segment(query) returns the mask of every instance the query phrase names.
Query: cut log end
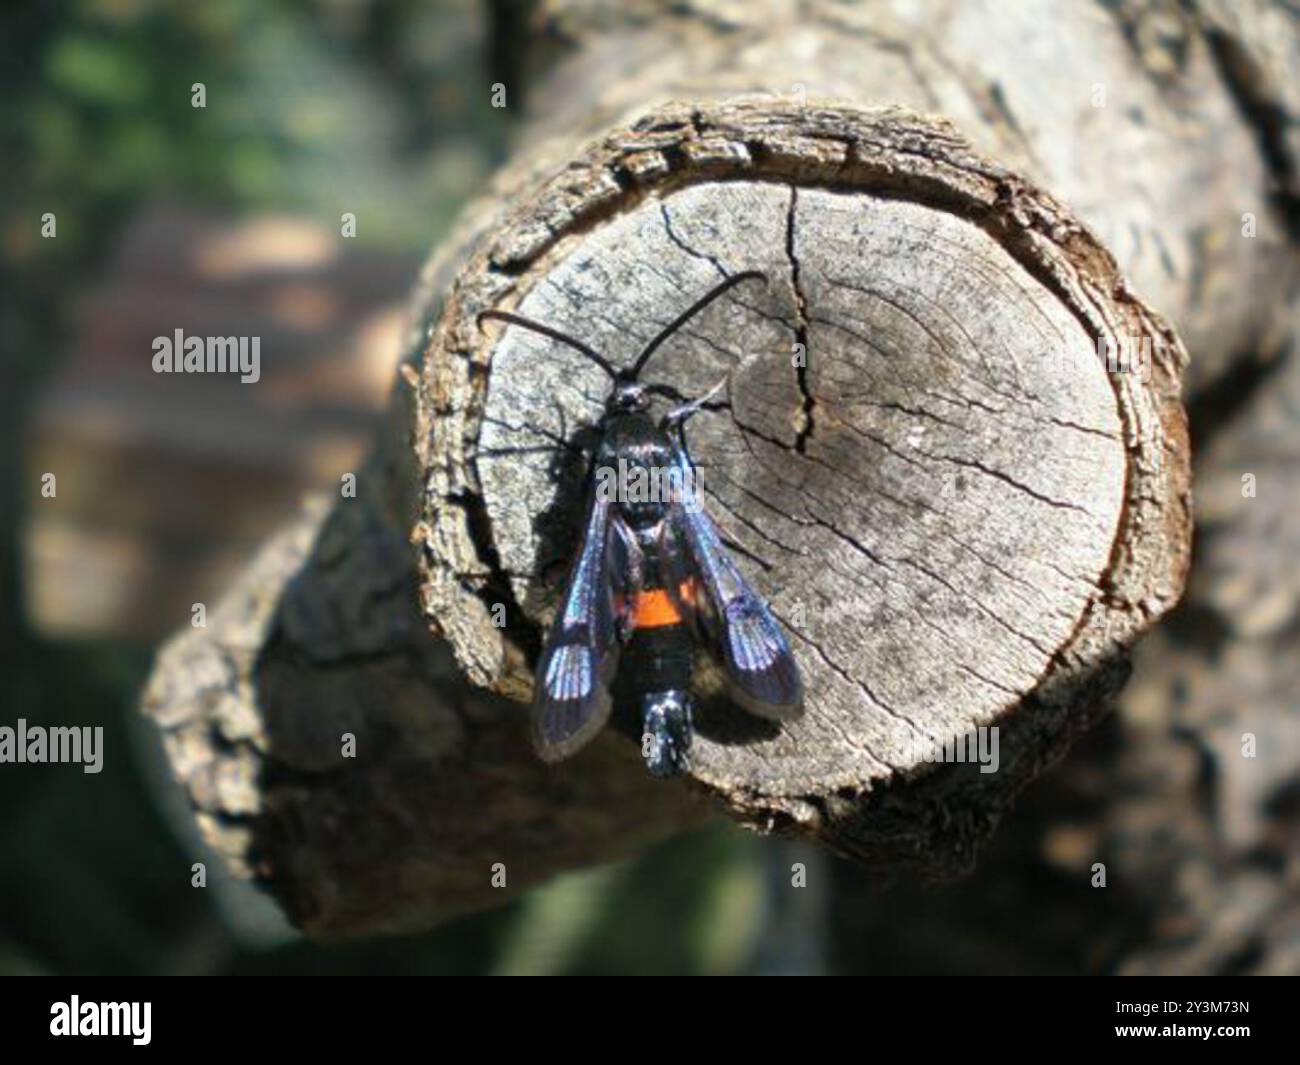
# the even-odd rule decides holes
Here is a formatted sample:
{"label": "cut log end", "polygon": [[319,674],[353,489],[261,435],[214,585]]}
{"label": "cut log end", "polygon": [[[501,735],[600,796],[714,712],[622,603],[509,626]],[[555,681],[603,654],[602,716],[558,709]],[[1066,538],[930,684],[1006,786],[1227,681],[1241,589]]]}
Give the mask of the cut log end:
{"label": "cut log end", "polygon": [[[1014,793],[1063,750],[1114,693],[1128,644],[1179,596],[1189,539],[1187,447],[1177,379],[1185,357],[1175,336],[1122,282],[1110,257],[1060,203],[975,154],[946,125],[901,113],[765,101],[666,107],[607,137],[553,180],[517,197],[511,215],[463,270],[425,352],[418,454],[430,489],[417,535],[424,549],[424,607],[472,681],[525,701],[531,690],[530,666],[580,530],[591,436],[609,383],[600,370],[564,346],[516,327],[476,327],[482,310],[509,307],[582,340],[620,365],[721,277],[760,269],[769,283],[737,287],[658,350],[645,376],[694,397],[726,377],[723,401],[691,422],[688,438],[710,511],[741,567],[789,631],[808,688],[804,717],[779,728],[747,716],[714,695],[700,709],[692,775],[738,818],[764,826],[791,826],[850,853],[897,864],[904,855],[963,854]],[[933,772],[943,745],[992,724],[1002,731],[995,773]],[[951,811],[966,803],[968,834]],[[561,772],[582,773],[583,754]]]}

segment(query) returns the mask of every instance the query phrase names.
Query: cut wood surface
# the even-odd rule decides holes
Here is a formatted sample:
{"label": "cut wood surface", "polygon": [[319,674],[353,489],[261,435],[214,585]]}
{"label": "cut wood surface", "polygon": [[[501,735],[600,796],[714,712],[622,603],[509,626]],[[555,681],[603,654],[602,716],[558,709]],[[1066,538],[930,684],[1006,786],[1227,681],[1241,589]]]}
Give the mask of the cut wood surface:
{"label": "cut wood surface", "polygon": [[[1282,205],[1268,188],[1286,158],[1245,115],[1199,21],[1179,20],[1182,60],[1153,81],[1123,4],[1089,11],[1078,27],[1106,47],[1111,92],[1142,94],[1138,110],[1109,110],[1141,143],[1079,126],[1096,56],[1053,30],[1026,62],[1019,5],[985,38],[964,14],[921,31],[879,5],[773,6],[767,23],[739,4],[637,5],[641,20],[554,4],[564,57],[536,80],[520,153],[424,270],[398,396],[357,496],[308,513],[263,550],[208,625],[166,646],[145,698],[210,843],[273,890],[299,926],[321,938],[413,929],[502,899],[559,871],[608,859],[719,810],[742,822],[816,839],[877,869],[949,873],[966,867],[1016,795],[1106,709],[1126,674],[1129,644],[1178,599],[1189,557],[1189,462],[1179,384],[1185,349],[1131,277],[1158,278],[1147,252],[1162,242],[1169,254],[1156,306],[1186,318],[1209,383],[1241,356],[1265,358],[1296,271]],[[648,375],[692,394],[729,375],[725,400],[689,428],[709,507],[744,570],[784,620],[810,687],[806,717],[778,730],[752,721],[720,700],[706,670],[694,780],[665,785],[646,776],[634,743],[613,728],[568,763],[542,767],[526,743],[531,670],[580,521],[586,443],[606,382],[560,345],[476,318],[486,308],[516,309],[583,337],[619,362],[725,273],[761,268],[769,284],[736,289],[658,353]],[[998,772],[927,763],[927,745],[993,722],[1001,728]],[[1071,107],[1050,116],[1036,96],[1054,65],[1053,85],[1074,84]],[[1095,233],[1123,234],[1140,214],[1123,271]],[[1241,213],[1256,208],[1267,240],[1240,248]],[[1140,360],[1124,373],[1105,365],[1108,344]],[[949,114],[947,119],[867,105],[899,102]],[[358,757],[339,757],[344,732],[358,738]],[[1065,143],[1097,155],[1077,170]],[[508,887],[491,886],[492,863],[508,867]]]}

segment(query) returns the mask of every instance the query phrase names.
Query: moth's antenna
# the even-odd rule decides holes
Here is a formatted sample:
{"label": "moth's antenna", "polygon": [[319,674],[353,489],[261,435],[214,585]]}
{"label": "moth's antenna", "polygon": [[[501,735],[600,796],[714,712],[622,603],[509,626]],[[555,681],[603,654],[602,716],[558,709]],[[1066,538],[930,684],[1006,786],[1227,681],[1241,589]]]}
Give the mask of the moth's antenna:
{"label": "moth's antenna", "polygon": [[759,271],[746,271],[727,278],[685,311],[659,333],[640,354],[626,375],[635,380],[649,358],[658,347],[692,317],[734,286],[751,279],[762,279],[766,282],[766,275]]}
{"label": "moth's antenna", "polygon": [[483,319],[499,320],[522,327],[567,345],[580,352],[606,372],[613,379],[618,379],[622,376],[606,358],[587,345],[550,327],[513,313],[495,310],[488,310],[479,314],[476,320],[481,330]]}

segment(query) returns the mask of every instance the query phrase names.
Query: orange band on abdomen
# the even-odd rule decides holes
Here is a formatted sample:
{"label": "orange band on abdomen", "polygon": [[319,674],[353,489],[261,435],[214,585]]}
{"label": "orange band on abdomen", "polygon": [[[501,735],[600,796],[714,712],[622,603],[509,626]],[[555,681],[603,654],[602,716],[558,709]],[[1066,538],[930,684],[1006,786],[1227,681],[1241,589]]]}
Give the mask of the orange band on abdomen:
{"label": "orange band on abdomen", "polygon": [[669,626],[685,621],[677,602],[692,604],[694,600],[694,580],[687,580],[682,583],[677,601],[664,589],[643,590],[637,594],[632,611],[632,627],[636,629]]}
{"label": "orange band on abdomen", "polygon": [[632,626],[637,629],[660,627],[679,623],[683,620],[677,605],[665,589],[644,590],[637,594],[632,613]]}

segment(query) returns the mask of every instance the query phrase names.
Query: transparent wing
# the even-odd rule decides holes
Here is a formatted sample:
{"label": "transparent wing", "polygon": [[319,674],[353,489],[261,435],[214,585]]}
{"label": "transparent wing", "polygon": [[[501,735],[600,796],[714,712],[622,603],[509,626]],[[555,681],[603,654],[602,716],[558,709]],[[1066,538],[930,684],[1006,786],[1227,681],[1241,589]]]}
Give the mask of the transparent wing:
{"label": "transparent wing", "polygon": [[568,579],[558,613],[552,625],[536,673],[533,712],[533,738],[539,756],[550,763],[567,757],[583,746],[604,726],[610,714],[611,700],[608,685],[617,664],[618,646],[615,637],[613,593],[608,563],[609,541],[609,503],[593,493],[581,547]]}
{"label": "transparent wing", "polygon": [[[786,721],[798,716],[802,711],[803,687],[799,669],[781,627],[764,600],[746,582],[727,551],[696,494],[673,506],[673,521],[698,584],[696,610],[707,644],[724,669],[732,699],[751,713],[767,718]],[[680,453],[679,462],[689,461]]]}

